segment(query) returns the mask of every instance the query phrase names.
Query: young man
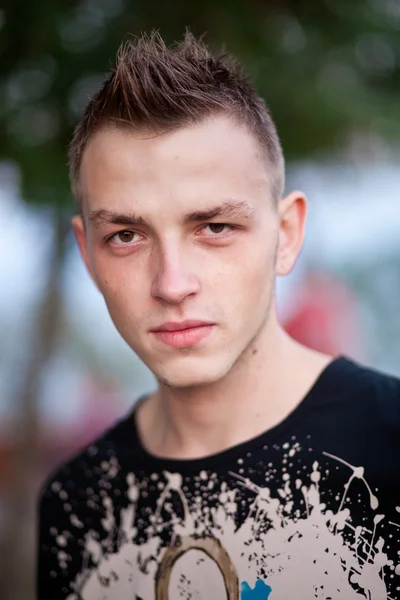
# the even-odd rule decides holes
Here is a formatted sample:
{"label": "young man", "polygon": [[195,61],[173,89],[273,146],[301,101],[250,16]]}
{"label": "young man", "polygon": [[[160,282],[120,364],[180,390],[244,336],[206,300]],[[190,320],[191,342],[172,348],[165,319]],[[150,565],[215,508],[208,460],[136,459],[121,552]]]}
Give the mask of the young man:
{"label": "young man", "polygon": [[51,478],[41,496],[38,583],[38,600],[176,600],[180,599],[303,600],[379,600],[399,598],[400,474],[399,465],[400,381],[359,366],[344,357],[332,358],[307,349],[288,337],[277,322],[274,279],[291,271],[302,245],[306,212],[306,197],[296,190],[283,197],[284,163],[278,136],[265,105],[239,69],[228,57],[212,57],[205,46],[188,34],[179,46],[169,50],[156,34],[125,45],[109,78],[90,102],[75,132],[70,151],[71,183],[81,211],[72,221],[82,256],[120,334],[157,377],[157,392],[140,399],[133,411]]}

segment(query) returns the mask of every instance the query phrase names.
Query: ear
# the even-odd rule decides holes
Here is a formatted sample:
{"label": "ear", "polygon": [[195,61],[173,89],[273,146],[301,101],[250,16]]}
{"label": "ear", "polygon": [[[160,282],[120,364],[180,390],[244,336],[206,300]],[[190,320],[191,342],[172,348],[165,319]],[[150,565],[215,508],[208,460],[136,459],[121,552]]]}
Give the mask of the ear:
{"label": "ear", "polygon": [[286,275],[292,270],[299,255],[303,243],[307,210],[307,201],[305,195],[299,191],[293,191],[284,198],[279,201],[278,212],[279,210],[279,239],[277,251],[276,266],[276,274],[281,276]]}
{"label": "ear", "polygon": [[79,248],[83,259],[87,269],[91,277],[96,285],[97,286],[96,280],[90,263],[87,245],[87,242],[85,228],[82,216],[74,216],[72,219],[72,225]]}

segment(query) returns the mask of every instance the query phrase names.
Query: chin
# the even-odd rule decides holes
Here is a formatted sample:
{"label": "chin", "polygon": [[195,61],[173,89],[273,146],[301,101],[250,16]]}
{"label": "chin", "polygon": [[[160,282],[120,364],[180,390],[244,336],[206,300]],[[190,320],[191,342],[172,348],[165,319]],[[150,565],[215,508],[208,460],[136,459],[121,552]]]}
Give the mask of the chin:
{"label": "chin", "polygon": [[166,362],[162,365],[158,364],[154,369],[152,365],[148,365],[159,382],[167,387],[178,388],[185,388],[207,386],[215,383],[221,380],[229,372],[233,365],[232,360],[216,360],[215,357],[202,358],[196,357],[183,357],[179,360]]}

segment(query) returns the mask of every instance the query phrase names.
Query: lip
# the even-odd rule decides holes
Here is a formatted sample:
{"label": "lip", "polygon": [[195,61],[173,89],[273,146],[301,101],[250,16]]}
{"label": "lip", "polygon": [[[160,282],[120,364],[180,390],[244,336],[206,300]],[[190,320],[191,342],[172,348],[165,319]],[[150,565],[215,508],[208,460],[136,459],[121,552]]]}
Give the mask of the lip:
{"label": "lip", "polygon": [[161,332],[165,331],[170,332],[183,330],[192,328],[205,326],[212,325],[212,323],[206,321],[196,320],[187,320],[180,322],[167,322],[162,325],[158,327],[153,329],[152,332]]}
{"label": "lip", "polygon": [[180,323],[174,323],[172,322],[163,324],[160,328],[151,332],[158,340],[164,344],[174,348],[187,348],[192,347],[200,343],[205,338],[211,334],[214,328],[214,324],[201,321],[195,321],[184,321]]}

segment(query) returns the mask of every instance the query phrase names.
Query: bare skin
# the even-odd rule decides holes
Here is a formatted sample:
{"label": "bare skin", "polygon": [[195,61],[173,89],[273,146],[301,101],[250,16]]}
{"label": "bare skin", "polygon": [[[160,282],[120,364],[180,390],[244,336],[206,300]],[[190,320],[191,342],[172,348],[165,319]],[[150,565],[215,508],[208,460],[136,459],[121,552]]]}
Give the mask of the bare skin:
{"label": "bare skin", "polygon": [[[202,395],[202,401],[189,402],[184,398],[169,395],[169,401],[163,392],[152,395],[140,406],[137,416],[137,424],[142,443],[150,453],[156,456],[180,459],[195,459],[217,453],[253,438],[280,423],[291,413],[302,400],[322,371],[333,358],[305,348],[295,342],[278,326],[276,332],[277,336],[275,348],[279,345],[278,354],[266,362],[267,352],[263,353],[260,339],[258,360],[249,360],[247,364],[248,377],[232,377],[229,386],[221,383],[215,395]],[[240,397],[236,392],[239,385],[243,391]]]}
{"label": "bare skin", "polygon": [[[160,136],[109,129],[94,135],[84,152],[80,182],[83,200],[83,217],[74,217],[73,225],[83,258],[97,286],[103,295],[112,318],[122,337],[155,374],[159,387],[137,410],[136,421],[143,445],[154,455],[184,459],[197,458],[216,453],[252,438],[282,421],[299,403],[332,358],[299,345],[284,332],[277,319],[275,301],[275,278],[290,273],[301,249],[306,215],[306,198],[297,190],[276,202],[271,196],[271,169],[252,134],[226,117],[221,117]],[[210,323],[210,334],[194,345],[182,348],[170,347],[155,337],[153,329],[167,322],[179,322],[188,319],[199,319]],[[221,215],[205,219],[198,215],[219,206]]]}

